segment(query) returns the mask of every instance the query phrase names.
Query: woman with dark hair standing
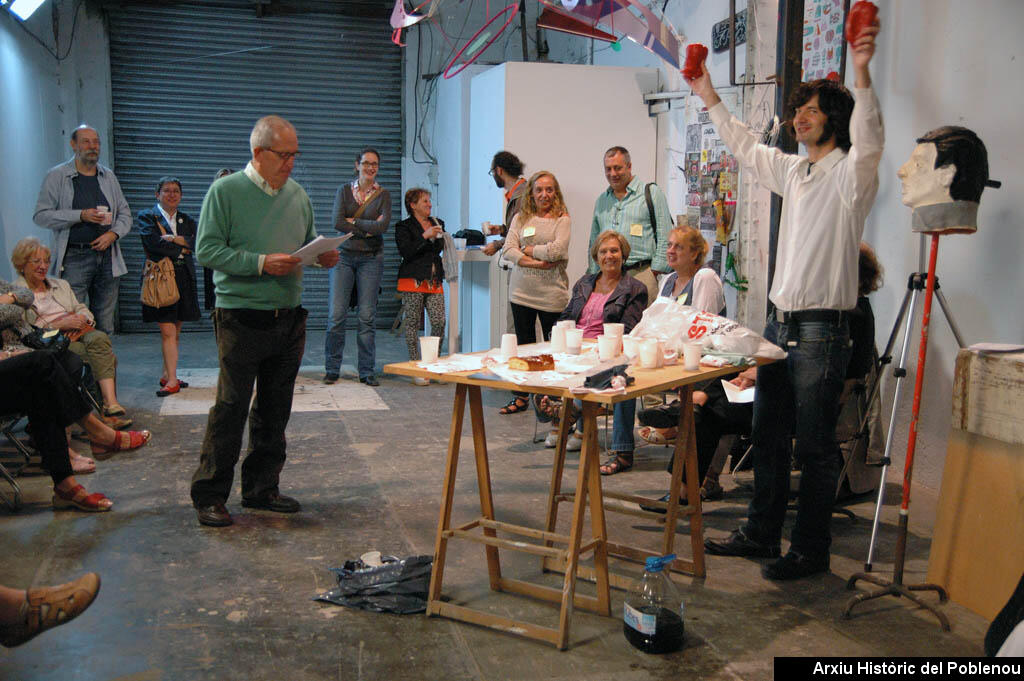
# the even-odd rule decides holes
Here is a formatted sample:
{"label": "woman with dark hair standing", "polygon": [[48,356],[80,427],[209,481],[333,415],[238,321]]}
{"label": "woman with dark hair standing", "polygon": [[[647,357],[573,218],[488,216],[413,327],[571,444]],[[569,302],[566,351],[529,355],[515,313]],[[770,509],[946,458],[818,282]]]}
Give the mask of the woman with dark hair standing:
{"label": "woman with dark hair standing", "polygon": [[[402,259],[398,272],[398,290],[401,296],[406,340],[410,359],[417,362],[420,358],[418,333],[422,325],[424,308],[429,316],[432,336],[443,337],[445,324],[445,309],[442,284],[444,269],[440,254],[443,248],[444,222],[431,216],[432,206],[430,192],[421,188],[412,188],[405,193],[404,203],[410,217],[395,224],[395,240]],[[429,380],[418,377],[412,381],[417,385],[427,385]]]}
{"label": "woman with dark hair standing", "polygon": [[175,279],[180,298],[175,304],[158,308],[142,304],[143,321],[157,322],[160,329],[163,369],[157,396],[164,397],[178,392],[188,384],[178,380],[177,373],[180,333],[183,321],[197,321],[200,316],[193,254],[198,223],[192,217],[178,209],[182,196],[181,182],[177,178],[164,176],[160,179],[156,191],[157,203],[153,208],[140,211],[136,217],[136,224],[147,258],[155,262],[167,257],[173,261]]}
{"label": "woman with dark hair standing", "polygon": [[376,178],[379,170],[380,156],[376,150],[368,147],[357,153],[355,167],[357,175],[354,180],[339,187],[334,202],[334,225],[337,232],[353,234],[340,248],[340,262],[331,271],[330,319],[325,340],[325,383],[333,385],[339,378],[345,342],[345,323],[353,288],[357,288],[358,308],[358,372],[360,382],[372,386],[379,385],[375,372],[375,321],[379,289],[383,267],[383,236],[391,220],[391,200],[389,192],[377,183]]}

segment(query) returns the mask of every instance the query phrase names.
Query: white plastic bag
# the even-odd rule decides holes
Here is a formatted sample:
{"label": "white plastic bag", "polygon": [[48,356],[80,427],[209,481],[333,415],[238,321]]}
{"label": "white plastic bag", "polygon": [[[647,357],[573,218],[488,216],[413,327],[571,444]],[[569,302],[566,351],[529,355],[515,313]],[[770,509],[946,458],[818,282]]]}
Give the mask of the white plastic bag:
{"label": "white plastic bag", "polygon": [[682,344],[686,342],[702,342],[705,349],[720,353],[759,357],[778,360],[786,358],[786,352],[778,346],[769,342],[760,335],[732,320],[685,305],[680,305],[666,297],[659,297],[644,313],[642,318],[630,335],[642,338],[655,338],[662,341],[666,347],[681,351]]}

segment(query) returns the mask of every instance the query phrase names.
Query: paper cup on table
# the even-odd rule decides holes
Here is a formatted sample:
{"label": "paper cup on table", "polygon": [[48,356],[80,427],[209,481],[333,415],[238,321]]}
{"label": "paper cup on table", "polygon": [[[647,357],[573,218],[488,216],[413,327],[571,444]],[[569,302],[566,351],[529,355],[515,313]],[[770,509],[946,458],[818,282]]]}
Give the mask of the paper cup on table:
{"label": "paper cup on table", "polygon": [[501,356],[505,361],[517,356],[518,348],[516,334],[502,334],[501,345]]}
{"label": "paper cup on table", "polygon": [[604,323],[603,328],[604,334],[610,336],[622,337],[624,334],[624,323]]}
{"label": "paper cup on table", "polygon": [[688,371],[695,371],[699,370],[703,346],[701,343],[684,343],[683,347],[684,369]]}
{"label": "paper cup on table", "polygon": [[632,336],[624,335],[622,339],[623,352],[628,359],[632,360],[636,359],[639,353],[639,349],[640,339]]}
{"label": "paper cup on table", "polygon": [[552,353],[566,353],[566,328],[557,326],[551,329],[550,344],[550,349]]}
{"label": "paper cup on table", "polygon": [[573,320],[563,320],[556,322],[556,327],[568,329],[574,329],[576,326],[576,322]]}
{"label": "paper cup on table", "polygon": [[602,334],[597,337],[599,358],[602,361],[610,360],[620,355],[619,346],[622,339],[618,336]]}
{"label": "paper cup on table", "polygon": [[432,363],[437,361],[439,357],[439,353],[440,337],[434,336],[426,336],[419,339],[420,345],[421,361],[425,363]]}
{"label": "paper cup on table", "polygon": [[566,349],[567,353],[577,355],[581,352],[583,336],[583,329],[565,329],[566,339]]}
{"label": "paper cup on table", "polygon": [[642,368],[650,369],[657,368],[659,363],[660,347],[660,343],[654,339],[645,339],[640,342],[639,349],[640,364]]}

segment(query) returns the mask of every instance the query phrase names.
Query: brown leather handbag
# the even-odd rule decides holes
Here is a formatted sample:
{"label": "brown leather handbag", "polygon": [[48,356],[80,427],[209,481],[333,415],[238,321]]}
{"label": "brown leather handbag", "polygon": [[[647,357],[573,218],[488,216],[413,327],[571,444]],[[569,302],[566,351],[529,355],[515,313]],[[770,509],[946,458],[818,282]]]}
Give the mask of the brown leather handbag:
{"label": "brown leather handbag", "polygon": [[[174,265],[170,257],[165,257],[156,262],[146,259],[143,273],[141,299],[145,305],[157,308],[169,306],[177,302],[180,298],[174,271]],[[163,234],[167,233],[158,218],[157,225]]]}

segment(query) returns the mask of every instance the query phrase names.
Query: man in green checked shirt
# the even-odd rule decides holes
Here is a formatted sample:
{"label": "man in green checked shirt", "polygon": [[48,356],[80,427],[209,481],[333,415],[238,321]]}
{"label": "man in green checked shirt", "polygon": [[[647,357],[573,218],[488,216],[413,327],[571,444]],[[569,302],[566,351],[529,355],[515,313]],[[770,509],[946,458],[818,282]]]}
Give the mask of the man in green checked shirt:
{"label": "man in green checked shirt", "polygon": [[[624,147],[614,146],[606,151],[604,157],[604,172],[610,187],[596,199],[590,238],[591,245],[602,231],[610,229],[622,234],[628,241],[631,248],[629,257],[623,269],[626,273],[642,282],[648,288],[648,306],[658,297],[657,275],[670,271],[666,258],[668,235],[673,225],[665,195],[655,183],[646,184],[632,174],[630,154]],[[590,272],[597,272],[597,266],[592,262]]]}

